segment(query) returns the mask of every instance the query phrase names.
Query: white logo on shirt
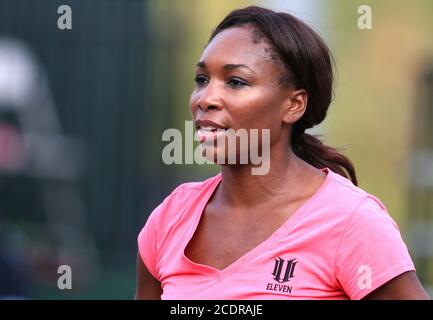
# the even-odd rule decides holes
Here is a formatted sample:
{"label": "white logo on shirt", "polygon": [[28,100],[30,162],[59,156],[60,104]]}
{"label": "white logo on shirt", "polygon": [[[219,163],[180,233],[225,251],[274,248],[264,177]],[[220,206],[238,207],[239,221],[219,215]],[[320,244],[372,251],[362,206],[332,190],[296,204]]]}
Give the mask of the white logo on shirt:
{"label": "white logo on shirt", "polygon": [[372,272],[371,268],[367,265],[361,265],[358,269],[357,273],[362,275],[358,278],[358,280],[357,284],[359,289],[371,289],[372,277]]}

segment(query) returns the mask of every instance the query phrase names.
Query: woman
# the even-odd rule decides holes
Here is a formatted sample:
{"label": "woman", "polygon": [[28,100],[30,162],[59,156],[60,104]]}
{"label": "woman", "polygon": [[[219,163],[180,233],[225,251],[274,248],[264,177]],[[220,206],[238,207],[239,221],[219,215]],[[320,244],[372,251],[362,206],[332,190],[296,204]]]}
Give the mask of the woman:
{"label": "woman", "polygon": [[[221,173],[202,182],[182,184],[153,211],[138,238],[138,278],[136,298],[141,299],[429,299],[416,276],[414,266],[396,225],[379,199],[357,187],[355,169],[347,158],[304,131],[323,121],[331,101],[333,76],[331,55],[326,45],[312,29],[291,15],[257,7],[248,7],[230,13],[214,30],[197,66],[196,85],[190,100],[190,108],[202,142],[216,141],[215,129],[270,129],[270,169],[266,175],[251,175],[252,163],[221,164]],[[217,144],[214,155],[223,152]],[[241,151],[237,148],[237,160]]]}

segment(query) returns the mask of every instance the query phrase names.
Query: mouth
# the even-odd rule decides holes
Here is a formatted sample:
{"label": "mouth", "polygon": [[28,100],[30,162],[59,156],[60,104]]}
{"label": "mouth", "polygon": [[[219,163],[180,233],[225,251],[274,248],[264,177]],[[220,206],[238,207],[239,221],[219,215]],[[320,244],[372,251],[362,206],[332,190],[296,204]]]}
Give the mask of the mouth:
{"label": "mouth", "polygon": [[225,136],[226,132],[227,129],[223,128],[217,128],[208,126],[206,127],[200,127],[197,131],[197,133],[200,143],[209,142],[214,141],[224,136]]}
{"label": "mouth", "polygon": [[226,126],[222,124],[208,120],[197,119],[195,122],[196,130],[197,128],[197,133],[200,143],[213,141],[225,135],[225,133],[229,128]]}
{"label": "mouth", "polygon": [[229,128],[228,127],[222,124],[210,120],[206,120],[198,119],[195,121],[195,125],[197,129],[198,130],[213,131],[222,130],[226,130]]}
{"label": "mouth", "polygon": [[214,132],[221,131],[225,131],[229,128],[219,128],[210,126],[207,126],[203,127],[197,127],[197,130],[203,132]]}

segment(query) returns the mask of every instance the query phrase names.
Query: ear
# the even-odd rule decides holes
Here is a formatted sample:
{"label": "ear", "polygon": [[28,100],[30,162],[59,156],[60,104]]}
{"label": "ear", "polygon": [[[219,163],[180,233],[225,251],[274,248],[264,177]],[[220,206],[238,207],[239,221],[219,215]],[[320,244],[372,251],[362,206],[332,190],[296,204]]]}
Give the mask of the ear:
{"label": "ear", "polygon": [[291,92],[290,96],[288,97],[287,102],[284,108],[284,112],[282,121],[288,124],[292,124],[298,121],[302,117],[305,112],[307,106],[308,100],[308,92],[304,89],[298,89],[300,90],[295,90]]}

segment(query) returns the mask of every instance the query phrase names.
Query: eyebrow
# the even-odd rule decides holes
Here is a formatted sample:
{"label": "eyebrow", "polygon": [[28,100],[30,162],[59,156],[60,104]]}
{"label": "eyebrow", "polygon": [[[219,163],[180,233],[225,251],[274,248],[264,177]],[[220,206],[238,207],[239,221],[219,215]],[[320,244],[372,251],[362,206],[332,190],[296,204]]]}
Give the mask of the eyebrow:
{"label": "eyebrow", "polygon": [[[243,68],[247,69],[251,72],[255,74],[256,72],[252,69],[246,65],[244,64],[225,64],[223,67],[224,70],[231,70],[239,68]],[[205,62],[203,61],[201,61],[197,63],[197,67],[204,68],[206,69],[207,67]]]}

